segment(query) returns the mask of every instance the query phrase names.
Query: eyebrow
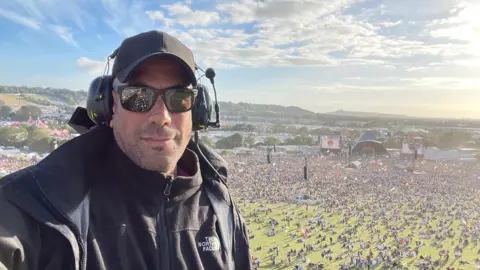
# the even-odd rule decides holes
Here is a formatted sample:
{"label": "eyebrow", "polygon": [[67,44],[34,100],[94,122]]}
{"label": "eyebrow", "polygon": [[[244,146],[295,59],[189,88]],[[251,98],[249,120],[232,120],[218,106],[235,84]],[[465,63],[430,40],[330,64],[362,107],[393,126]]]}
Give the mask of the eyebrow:
{"label": "eyebrow", "polygon": [[150,88],[154,89],[161,90],[178,87],[183,87],[191,89],[193,89],[193,85],[191,83],[187,85],[183,84],[176,84],[166,87],[164,87],[158,88],[143,84],[144,83],[137,82],[133,81],[135,82],[129,82],[128,81],[127,86],[134,86]]}
{"label": "eyebrow", "polygon": [[[135,79],[131,79],[133,80],[127,82],[126,84],[132,86],[140,86],[145,87],[156,88],[149,85],[147,85]],[[167,88],[179,86],[180,86],[188,88],[193,88],[193,83],[189,82],[182,82],[173,85]],[[161,89],[166,88],[166,87],[161,86],[163,87],[159,89]]]}

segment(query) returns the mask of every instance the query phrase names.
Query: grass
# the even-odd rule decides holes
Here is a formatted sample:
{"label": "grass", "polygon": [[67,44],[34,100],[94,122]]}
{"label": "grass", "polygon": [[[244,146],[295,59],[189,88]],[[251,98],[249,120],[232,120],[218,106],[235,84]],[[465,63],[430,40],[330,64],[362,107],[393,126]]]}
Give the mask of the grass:
{"label": "grass", "polygon": [[29,104],[30,103],[22,99],[19,99],[20,96],[19,95],[7,94],[0,94],[0,100],[4,101],[7,105],[12,105],[21,106],[27,104]]}
{"label": "grass", "polygon": [[[303,227],[310,220],[315,220],[318,215],[322,215],[328,219],[328,224],[336,224],[336,234],[326,230],[322,231],[320,226],[317,231],[311,231],[311,238],[305,238],[305,244],[313,244],[317,248],[319,244],[316,244],[318,235],[327,235],[327,240],[321,244],[329,243],[330,235],[333,239],[333,245],[327,247],[333,251],[333,259],[331,263],[326,258],[322,260],[321,253],[323,248],[316,251],[307,253],[307,257],[311,262],[324,264],[326,269],[339,269],[341,264],[349,261],[348,256],[343,260],[335,261],[336,257],[341,254],[347,255],[342,245],[338,240],[338,236],[346,229],[348,225],[339,223],[343,216],[333,213],[323,213],[324,208],[320,209],[315,206],[309,206],[307,211],[306,206],[282,204],[265,204],[267,208],[271,208],[273,212],[268,215],[264,213],[258,214],[258,218],[264,218],[263,222],[255,222],[255,217],[249,214],[255,209],[259,209],[260,203],[246,204],[240,203],[245,220],[249,222],[250,236],[254,234],[255,238],[250,240],[251,246],[251,252],[253,256],[261,258],[261,269],[293,269],[294,265],[299,264],[308,269],[306,263],[302,264],[301,260],[292,260],[291,264],[287,266],[286,251],[292,249],[301,249],[304,243],[298,243],[300,230],[295,224],[299,221]],[[475,247],[472,241],[463,250],[462,260],[469,261],[469,265],[461,265],[454,255],[455,246],[459,243],[460,235],[463,225],[460,219],[454,219],[454,224],[449,226],[455,230],[455,237],[446,239],[439,242],[445,249],[450,251],[450,259],[446,264],[437,269],[444,269],[449,266],[458,267],[464,269],[475,269],[477,255],[480,245]],[[420,255],[426,256],[431,255],[433,261],[439,259],[439,251],[443,248],[437,248],[431,245],[433,240],[418,239],[416,234],[410,243],[410,247],[414,246],[416,240],[424,242],[426,246],[420,247],[418,256],[411,258],[405,258],[401,260],[402,264],[407,265],[409,269],[416,269],[415,264],[419,259]],[[362,231],[366,226],[360,226],[357,235],[352,236],[352,240],[361,239],[365,241],[371,240],[374,257],[380,252],[375,248],[378,238],[372,236],[368,230]],[[280,223],[276,228],[277,235],[270,237],[266,235],[270,228],[270,216]],[[281,213],[286,211],[295,219],[290,222],[290,227],[284,231],[280,231],[283,224],[287,225],[286,221],[281,220],[286,216]],[[269,252],[269,248],[276,246],[279,248],[279,255],[276,261],[278,265],[273,266],[270,258],[275,252]],[[393,236],[389,236],[385,243],[394,249],[396,241]],[[406,237],[413,229],[411,225],[405,228],[404,232],[400,233],[400,237]],[[376,228],[381,230],[380,235],[386,234],[386,228],[379,222]],[[353,225],[357,223],[358,219],[352,217],[347,224]],[[437,224],[437,219],[429,222],[434,229]],[[294,231],[298,236],[292,240],[289,235]],[[360,245],[356,242],[354,252],[360,250]],[[399,210],[403,211],[409,208],[405,206],[399,206]],[[372,217],[365,217],[365,224],[372,220]],[[366,248],[363,252],[364,257],[370,251]],[[404,221],[398,221],[396,225],[401,226]],[[281,260],[285,261],[283,265],[279,265]],[[256,250],[261,246],[262,250]]]}
{"label": "grass", "polygon": [[[34,94],[22,94],[28,98],[26,99],[24,98],[19,95],[11,94],[0,94],[0,100],[4,101],[7,105],[13,106],[32,105],[38,106],[43,104],[41,102],[48,102],[50,101],[48,97],[40,95]],[[40,101],[40,104],[39,102],[35,102],[35,99],[36,100]],[[27,100],[29,98],[32,100]]]}

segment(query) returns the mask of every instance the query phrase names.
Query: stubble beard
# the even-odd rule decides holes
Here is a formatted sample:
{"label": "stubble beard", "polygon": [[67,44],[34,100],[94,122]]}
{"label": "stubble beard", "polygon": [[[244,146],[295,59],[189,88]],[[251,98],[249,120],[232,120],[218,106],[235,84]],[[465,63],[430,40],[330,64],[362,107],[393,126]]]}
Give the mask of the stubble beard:
{"label": "stubble beard", "polygon": [[139,167],[146,170],[152,171],[165,172],[165,173],[171,171],[175,168],[176,164],[173,160],[176,156],[176,154],[166,154],[163,147],[155,147],[150,150],[153,151],[158,152],[160,158],[154,158],[146,156],[142,149],[140,136],[135,135],[134,142],[130,143],[123,137],[121,131],[115,128],[114,125],[113,130],[115,139],[120,149],[124,152],[127,157]]}

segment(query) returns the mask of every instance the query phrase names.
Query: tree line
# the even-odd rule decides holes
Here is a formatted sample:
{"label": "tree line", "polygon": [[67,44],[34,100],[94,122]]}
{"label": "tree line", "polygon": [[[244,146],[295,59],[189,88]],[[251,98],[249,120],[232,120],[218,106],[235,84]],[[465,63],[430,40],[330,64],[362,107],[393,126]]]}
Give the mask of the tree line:
{"label": "tree line", "polygon": [[[32,119],[36,119],[42,116],[42,110],[38,107],[34,105],[25,105],[21,106],[18,110],[14,111],[14,110],[11,106],[7,105],[4,103],[0,103],[0,119],[8,119],[14,121],[26,121],[31,117]],[[1,99],[0,102],[2,102]]]}
{"label": "tree line", "polygon": [[[31,151],[39,153],[49,153],[54,150],[56,145],[59,146],[66,142],[68,140],[55,140],[51,135],[49,129],[43,128],[39,128],[35,126],[29,126],[24,124],[17,127],[0,127],[0,145],[9,147],[22,148],[27,147]],[[67,126],[63,126],[63,128],[69,130],[71,133],[72,129]]]}
{"label": "tree line", "polygon": [[215,142],[206,136],[201,137],[201,140],[208,145],[213,148],[220,149],[231,149],[241,147],[245,147],[249,148],[261,145],[267,145],[271,146],[276,145],[318,145],[318,138],[311,136],[305,136],[299,135],[292,138],[288,138],[283,141],[276,137],[272,136],[266,137],[261,142],[257,142],[254,135],[250,134],[245,136],[239,133],[234,133],[233,135],[225,137],[220,138]]}

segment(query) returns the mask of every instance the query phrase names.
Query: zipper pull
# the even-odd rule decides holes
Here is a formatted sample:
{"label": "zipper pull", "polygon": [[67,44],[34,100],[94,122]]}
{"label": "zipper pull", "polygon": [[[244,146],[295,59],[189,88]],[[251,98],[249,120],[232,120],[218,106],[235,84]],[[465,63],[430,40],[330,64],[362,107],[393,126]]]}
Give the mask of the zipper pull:
{"label": "zipper pull", "polygon": [[171,184],[172,180],[170,176],[167,177],[167,181],[164,191],[164,195],[168,200],[168,196],[170,195],[172,183]]}

